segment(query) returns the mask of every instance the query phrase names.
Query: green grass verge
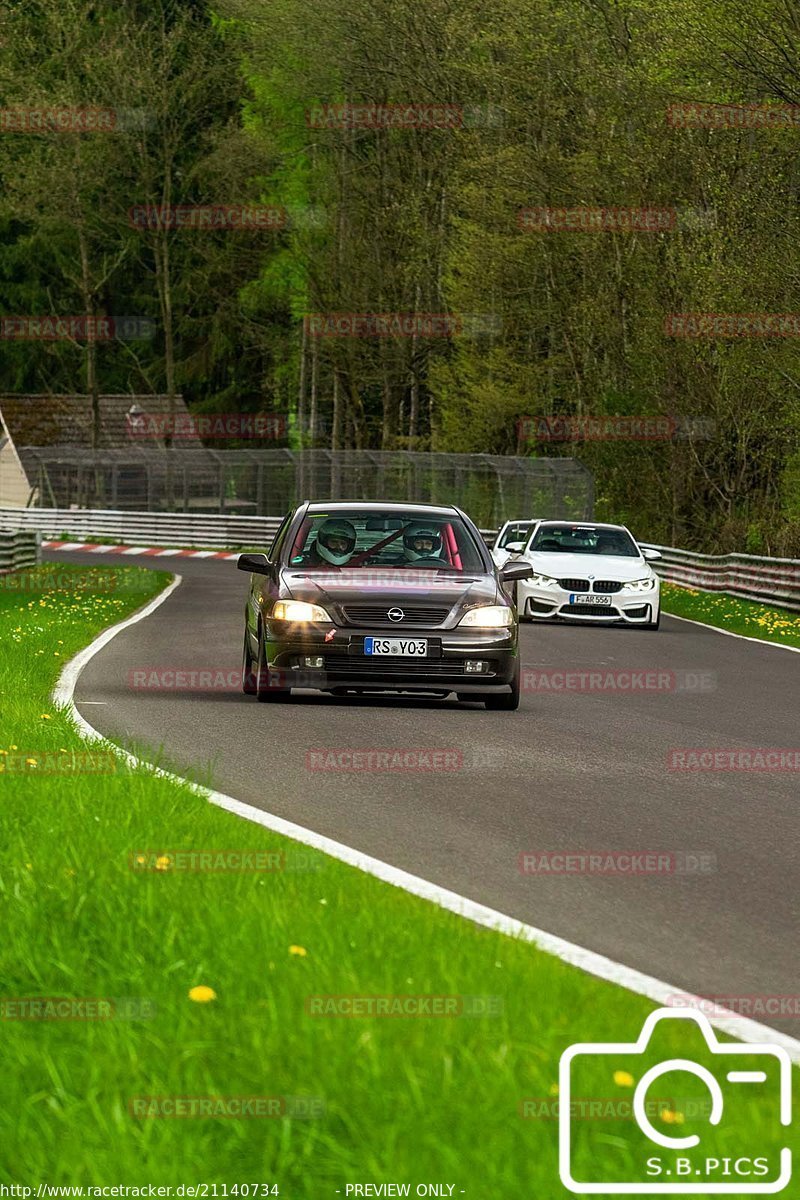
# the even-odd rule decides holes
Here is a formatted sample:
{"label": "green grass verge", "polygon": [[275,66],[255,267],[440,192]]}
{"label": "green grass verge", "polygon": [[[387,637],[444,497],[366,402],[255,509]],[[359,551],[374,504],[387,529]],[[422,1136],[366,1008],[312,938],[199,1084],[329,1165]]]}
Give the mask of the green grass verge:
{"label": "green grass verge", "polygon": [[664,582],[662,586],[662,603],[663,611],[747,636],[788,646],[800,646],[800,614],[791,611],[733,597],[723,593],[711,593],[678,586]]}
{"label": "green grass verge", "polygon": [[[105,774],[53,769],[62,760],[74,765],[84,743],[49,698],[59,667],[103,628],[134,610],[163,585],[167,576],[136,570],[58,566],[58,590],[35,590],[53,568],[27,573],[27,591],[0,588],[0,759],[0,1000],[0,1182],[80,1184],[278,1183],[282,1197],[316,1200],[358,1182],[443,1183],[454,1185],[453,1196],[548,1199],[566,1194],[558,1181],[557,1122],[540,1105],[554,1103],[559,1056],[575,1040],[634,1040],[653,1005],[634,995],[593,979],[524,943],[483,929],[322,855],[293,860],[297,845],[210,805],[194,792],[142,769]],[[325,1114],[316,1117],[143,1119],[131,1114],[133,1097],[174,1096],[318,1097]],[[495,1016],[334,1018],[309,1014],[309,995],[494,996]],[[641,1174],[646,1145],[630,1119],[581,1122],[576,1151],[579,1170],[616,1171],[623,1180]],[[771,1101],[752,1089],[702,1147],[712,1155],[773,1154],[782,1142]],[[268,873],[183,872],[147,854],[233,848],[253,852],[287,851],[287,869]],[[117,1002],[108,1020],[14,1020],[14,997],[112,998]],[[580,1094],[630,1103],[632,1076],[604,1064]],[[694,1118],[673,1088],[661,1087],[667,1113],[686,1118],[681,1134],[692,1132]],[[686,1042],[672,1030],[662,1050],[681,1056]],[[201,1004],[188,997],[194,987],[212,988],[216,998]]]}

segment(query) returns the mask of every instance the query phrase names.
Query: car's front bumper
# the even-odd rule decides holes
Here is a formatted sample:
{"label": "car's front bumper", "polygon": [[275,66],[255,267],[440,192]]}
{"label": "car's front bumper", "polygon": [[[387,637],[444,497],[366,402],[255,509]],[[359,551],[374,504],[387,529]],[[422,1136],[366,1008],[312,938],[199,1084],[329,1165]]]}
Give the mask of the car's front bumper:
{"label": "car's front bumper", "polygon": [[[540,620],[564,620],[578,622],[620,623],[639,625],[655,622],[658,616],[660,601],[659,588],[644,592],[633,593],[621,591],[605,596],[611,601],[610,605],[595,603],[588,605],[571,604],[570,597],[573,593],[559,587],[542,587],[521,582],[518,586],[518,604],[520,615]],[[599,602],[604,598],[599,593],[594,599]]]}
{"label": "car's front bumper", "polygon": [[[276,686],[328,690],[357,689],[367,691],[424,691],[472,693],[507,692],[517,672],[518,646],[516,629],[478,630],[408,629],[367,629],[334,627],[332,637],[330,627],[290,626],[283,622],[268,621],[266,645],[268,664]],[[428,640],[429,656],[412,658],[392,655],[365,655],[363,649],[365,636],[399,637]],[[467,663],[483,663],[481,671],[468,671]]]}

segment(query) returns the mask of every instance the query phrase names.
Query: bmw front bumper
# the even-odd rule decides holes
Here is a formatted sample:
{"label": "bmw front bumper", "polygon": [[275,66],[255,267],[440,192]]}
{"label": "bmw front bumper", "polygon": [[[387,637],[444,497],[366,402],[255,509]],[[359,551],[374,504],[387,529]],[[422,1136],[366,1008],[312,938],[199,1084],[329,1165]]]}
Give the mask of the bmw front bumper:
{"label": "bmw front bumper", "polygon": [[621,623],[633,625],[649,624],[657,619],[660,601],[659,588],[644,592],[633,593],[624,591],[608,594],[592,594],[592,604],[577,604],[570,601],[575,594],[557,586],[544,587],[521,582],[518,585],[518,603],[520,615],[540,620],[559,620],[610,623]]}

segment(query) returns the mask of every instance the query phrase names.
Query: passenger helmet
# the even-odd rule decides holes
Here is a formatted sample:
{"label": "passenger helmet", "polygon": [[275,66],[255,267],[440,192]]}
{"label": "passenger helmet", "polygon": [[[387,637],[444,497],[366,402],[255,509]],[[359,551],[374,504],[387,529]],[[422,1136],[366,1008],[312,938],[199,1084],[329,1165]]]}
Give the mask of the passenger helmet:
{"label": "passenger helmet", "polygon": [[424,558],[439,557],[442,546],[441,534],[438,529],[427,525],[414,525],[407,530],[403,539],[405,557],[411,561]]}
{"label": "passenger helmet", "polygon": [[348,562],[355,548],[356,542],[356,529],[349,520],[338,518],[329,518],[322,523],[317,533],[316,546],[320,556],[333,565],[341,566]]}

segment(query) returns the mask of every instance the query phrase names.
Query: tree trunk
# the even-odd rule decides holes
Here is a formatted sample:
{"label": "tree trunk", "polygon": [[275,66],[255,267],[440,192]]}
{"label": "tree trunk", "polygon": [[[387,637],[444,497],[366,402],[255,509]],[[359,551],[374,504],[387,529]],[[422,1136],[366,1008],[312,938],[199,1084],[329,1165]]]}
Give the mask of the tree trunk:
{"label": "tree trunk", "polygon": [[[91,408],[91,427],[90,442],[92,451],[96,452],[99,446],[100,424],[99,390],[97,372],[97,343],[94,336],[88,336],[86,344],[85,356],[86,374],[86,386]],[[84,312],[90,323],[94,321],[96,314],[96,307],[94,294],[91,284],[88,247],[84,230],[81,226],[78,231],[79,249],[81,265],[81,287]]]}
{"label": "tree trunk", "polygon": [[341,499],[341,467],[342,413],[341,390],[338,368],[334,365],[333,374],[333,386],[331,448],[332,455],[331,474],[331,499]]}
{"label": "tree trunk", "polygon": [[312,345],[311,366],[310,401],[309,433],[310,447],[315,447],[317,443],[318,429],[318,384],[319,362],[319,340],[315,338]]}

